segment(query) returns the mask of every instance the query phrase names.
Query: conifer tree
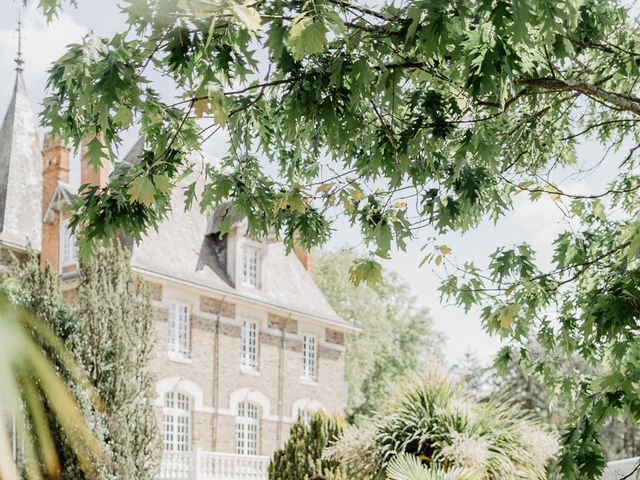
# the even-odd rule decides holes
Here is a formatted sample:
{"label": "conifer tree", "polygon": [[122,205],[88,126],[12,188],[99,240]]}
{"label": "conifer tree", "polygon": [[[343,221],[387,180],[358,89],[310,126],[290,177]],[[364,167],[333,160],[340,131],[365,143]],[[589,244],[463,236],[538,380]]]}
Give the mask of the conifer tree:
{"label": "conifer tree", "polygon": [[[103,445],[104,458],[95,460],[99,480],[143,480],[155,478],[157,445],[158,436],[152,404],[154,396],[153,377],[148,368],[153,342],[152,328],[153,312],[149,293],[145,282],[131,270],[128,253],[118,245],[111,248],[100,248],[95,256],[82,264],[80,281],[74,304],[65,303],[61,291],[58,275],[48,267],[41,269],[36,255],[32,252],[24,262],[14,261],[10,273],[3,283],[13,302],[30,310],[55,332],[70,350],[84,369],[100,400],[96,403],[86,385],[76,385],[62,373],[94,432]],[[78,479],[86,478],[73,453],[60,440],[58,444],[61,478]],[[51,416],[53,434],[62,441],[61,434]],[[54,352],[48,352],[55,364],[56,360]]]}
{"label": "conifer tree", "polygon": [[[68,347],[78,328],[78,322],[69,305],[65,304],[61,291],[59,277],[48,265],[42,270],[37,254],[31,249],[24,260],[12,259],[9,272],[3,279],[2,288],[9,296],[12,303],[31,312]],[[109,480],[113,478],[109,473],[108,464],[112,454],[105,442],[107,432],[105,416],[100,405],[95,404],[94,392],[89,390],[87,385],[78,385],[57,356],[57,352],[48,349],[40,343],[43,350],[77,402],[92,432],[101,445],[103,456],[99,458],[91,458],[98,480]],[[58,468],[60,477],[79,480],[86,478],[85,472],[67,439],[56,416],[49,408],[45,407],[53,441],[55,445],[59,464]]]}
{"label": "conifer tree", "polygon": [[153,340],[152,330],[153,312],[149,291],[144,281],[131,270],[128,252],[117,245],[112,248],[101,248],[91,260],[81,263],[81,278],[75,310],[78,325],[72,337],[73,349],[87,370],[88,375],[103,401],[108,429],[106,440],[112,452],[111,473],[120,480],[142,480],[155,478],[156,458],[158,435],[152,404],[155,395],[153,377],[148,367],[152,352]]}
{"label": "conifer tree", "polygon": [[344,428],[343,420],[334,416],[328,416],[322,412],[315,412],[311,414],[308,423],[301,417],[292,425],[289,437],[283,448],[275,452],[269,468],[269,480],[309,480],[315,478],[324,478],[328,480],[344,480],[348,478],[342,466],[337,461],[324,459],[322,455],[325,448],[331,443],[335,441],[342,435]]}

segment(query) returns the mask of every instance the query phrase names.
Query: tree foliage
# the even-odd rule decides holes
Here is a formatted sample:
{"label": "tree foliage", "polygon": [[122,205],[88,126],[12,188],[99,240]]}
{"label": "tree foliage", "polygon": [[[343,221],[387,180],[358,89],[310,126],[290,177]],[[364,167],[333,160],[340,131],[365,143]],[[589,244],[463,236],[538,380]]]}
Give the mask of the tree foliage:
{"label": "tree foliage", "polygon": [[[388,478],[413,478],[398,476],[398,468],[407,468],[419,478],[440,478],[447,472],[452,479],[517,480],[532,480],[547,479],[545,465],[555,455],[558,445],[553,435],[546,432],[540,423],[515,404],[494,397],[481,402],[474,401],[461,384],[451,379],[449,373],[432,364],[422,379],[408,383],[397,391],[393,401],[369,424],[349,431],[325,452],[327,457],[343,462],[354,479],[365,480]],[[406,462],[401,454],[408,454],[424,465],[426,469],[417,468],[414,462]]]}
{"label": "tree foliage", "polygon": [[342,435],[344,428],[344,420],[334,416],[328,416],[321,411],[310,413],[308,423],[300,416],[291,427],[290,434],[284,446],[275,452],[269,466],[269,480],[286,480],[293,479],[308,480],[317,476],[329,480],[346,480],[345,471],[338,462],[323,458],[323,451],[329,444],[334,442]]}
{"label": "tree foliage", "polygon": [[[544,383],[543,376],[519,367],[516,361],[507,364],[499,371],[494,367],[484,363],[475,355],[468,353],[454,365],[453,371],[477,399],[485,399],[491,396],[497,396],[508,399],[527,411],[549,428],[556,432],[562,432],[573,406],[567,403],[565,398],[556,391],[550,390]],[[605,421],[599,429],[607,461],[636,457],[640,451],[640,427],[621,415],[612,417]],[[593,375],[592,368],[582,362],[577,354],[571,358],[571,366],[565,366],[566,374]]]}
{"label": "tree foliage", "polygon": [[69,290],[71,302],[62,300],[59,276],[48,267],[41,269],[37,255],[31,254],[25,262],[15,262],[5,285],[14,302],[34,312],[56,336],[82,370],[82,382],[62,368],[64,363],[58,349],[42,346],[70,388],[100,445],[101,456],[92,455],[89,463],[95,470],[91,476],[85,476],[87,459],[82,457],[64,441],[69,434],[59,426],[55,415],[49,415],[57,457],[59,474],[65,478],[134,479],[154,479],[157,460],[157,428],[152,404],[155,394],[152,375],[148,367],[153,343],[152,321],[153,315],[149,292],[143,280],[130,269],[128,253],[117,245],[111,248],[97,250],[95,258],[82,263],[81,280],[76,292]]}
{"label": "tree foliage", "polygon": [[[567,433],[561,467],[566,478],[595,478],[603,466],[598,428],[605,419],[623,412],[636,422],[640,419],[639,376],[640,232],[637,172],[640,56],[637,43],[639,24],[618,0],[458,1],[420,0],[371,6],[348,0],[268,0],[253,4],[199,0],[128,0],[123,7],[129,27],[111,39],[86,38],[52,65],[42,119],[55,133],[76,145],[88,137],[91,160],[97,165],[106,156],[115,157],[125,131],[137,129],[146,140],[140,163],[117,167],[105,189],[85,185],[74,205],[74,223],[82,226],[82,244],[122,232],[135,239],[166,216],[170,189],[189,168],[187,157],[218,131],[227,134],[229,148],[217,168],[207,167],[203,193],[187,188],[187,203],[198,202],[205,213],[222,200],[231,199],[254,237],[272,230],[291,247],[295,240],[307,248],[326,242],[334,215],[343,215],[360,230],[370,256],[355,261],[351,271],[354,282],[379,280],[381,269],[376,257],[386,257],[394,246],[402,248],[417,230],[430,227],[436,234],[470,230],[484,218],[496,219],[508,213],[517,194],[550,198],[564,209],[572,225],[556,239],[551,267],[540,264],[529,244],[499,248],[485,266],[450,260],[450,248],[436,241],[429,257],[439,266],[454,264],[456,273],[443,281],[442,293],[466,308],[481,306],[486,329],[512,342],[502,354],[505,362],[514,348],[522,353],[522,363],[544,373],[545,382],[559,387],[575,407]],[[606,150],[623,152],[610,185],[592,194],[578,194],[554,178],[568,170],[579,176],[591,170],[576,158],[576,146],[588,138]],[[583,377],[559,375],[565,356],[577,352],[589,363],[617,365],[605,373]],[[533,357],[526,348],[533,336],[546,354]],[[172,85],[172,96],[161,95],[157,74]],[[45,12],[54,14],[60,0],[42,1]]]}
{"label": "tree foliage", "polygon": [[[15,315],[7,304],[2,318],[3,338],[10,347],[6,355],[14,362],[15,384],[3,375],[0,401],[2,414],[12,413],[14,417],[0,419],[0,436],[4,433],[1,428],[15,423],[19,427],[16,432],[24,461],[21,476],[37,479],[44,475],[48,478],[102,478],[106,473],[105,460],[108,456],[108,447],[104,444],[105,424],[99,407],[100,401],[76,356],[69,346],[69,340],[77,325],[75,318],[63,301],[58,276],[48,267],[42,270],[36,252],[29,251],[27,257],[20,261],[13,257],[9,271],[3,274],[2,290],[14,306],[24,309],[21,320],[27,337],[22,337],[13,324]],[[12,459],[12,454],[3,449],[2,462]],[[0,478],[19,478],[2,471]],[[16,406],[14,398],[20,398],[21,402]],[[3,374],[7,367],[3,365]]]}
{"label": "tree foliage", "polygon": [[411,287],[393,273],[384,270],[381,274],[383,281],[370,286],[362,285],[356,287],[348,281],[348,271],[355,257],[345,250],[320,254],[314,257],[314,279],[338,314],[360,328],[360,332],[347,334],[345,341],[346,351],[346,378],[349,390],[347,414],[351,417],[369,416],[382,407],[399,381],[408,378],[421,368],[428,356],[440,355],[443,336],[432,329],[432,321],[426,308],[416,307],[416,300],[411,294]]}
{"label": "tree foliage", "polygon": [[153,406],[155,396],[154,377],[149,366],[154,343],[153,322],[154,309],[151,304],[151,297],[145,281],[136,273],[131,270],[129,253],[116,244],[113,248],[98,250],[92,259],[81,263],[81,276],[74,313],[77,319],[77,327],[71,339],[73,351],[85,367],[89,378],[103,402],[105,422],[107,426],[105,441],[112,453],[109,465],[109,474],[118,479],[149,480],[156,478],[157,456],[159,449],[158,431]]}

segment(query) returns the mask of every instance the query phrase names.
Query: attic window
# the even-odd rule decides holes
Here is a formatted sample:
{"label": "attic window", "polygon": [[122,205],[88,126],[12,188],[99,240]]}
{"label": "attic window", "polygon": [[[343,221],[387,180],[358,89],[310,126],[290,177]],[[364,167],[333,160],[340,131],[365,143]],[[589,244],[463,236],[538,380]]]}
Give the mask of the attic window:
{"label": "attic window", "polygon": [[243,279],[244,283],[257,288],[259,287],[259,254],[258,249],[246,246],[243,250]]}

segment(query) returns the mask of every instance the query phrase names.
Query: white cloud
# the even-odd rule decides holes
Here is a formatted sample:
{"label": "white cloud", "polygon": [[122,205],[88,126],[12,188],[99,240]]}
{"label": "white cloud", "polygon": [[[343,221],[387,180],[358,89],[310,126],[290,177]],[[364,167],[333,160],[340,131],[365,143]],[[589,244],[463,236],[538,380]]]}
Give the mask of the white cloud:
{"label": "white cloud", "polygon": [[[514,230],[514,240],[521,242],[526,240],[536,252],[543,265],[551,261],[553,250],[553,242],[557,235],[571,227],[575,220],[567,218],[566,214],[569,210],[570,201],[563,197],[560,201],[553,201],[548,195],[544,194],[536,201],[532,201],[526,193],[521,193],[515,198],[513,212],[507,217]],[[562,183],[561,190],[566,193],[584,195],[592,194],[593,190],[590,185],[583,181]]]}
{"label": "white cloud", "polygon": [[[22,12],[23,21],[22,32],[23,39],[24,77],[32,99],[35,103],[39,103],[42,97],[46,83],[47,71],[51,62],[60,57],[68,44],[79,41],[88,32],[87,28],[80,25],[72,18],[63,12],[49,24],[33,2]],[[2,113],[6,109],[15,78],[15,65],[14,60],[17,51],[18,35],[16,30],[17,22],[17,11],[14,25],[4,25],[0,30],[0,51],[2,55],[0,59],[0,104]]]}

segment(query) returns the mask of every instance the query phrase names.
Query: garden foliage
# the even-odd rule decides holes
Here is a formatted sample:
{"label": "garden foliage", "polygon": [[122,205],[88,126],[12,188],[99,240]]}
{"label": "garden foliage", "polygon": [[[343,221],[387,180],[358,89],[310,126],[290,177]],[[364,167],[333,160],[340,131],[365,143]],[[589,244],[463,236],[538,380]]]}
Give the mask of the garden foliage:
{"label": "garden foliage", "polygon": [[[152,404],[155,393],[152,376],[148,368],[153,342],[152,320],[153,314],[149,292],[143,280],[131,270],[128,253],[118,245],[106,249],[98,249],[92,259],[82,263],[80,285],[66,291],[66,300],[62,296],[59,277],[48,267],[41,269],[38,257],[32,252],[25,261],[14,261],[11,273],[3,283],[13,302],[33,312],[62,342],[64,350],[42,347],[69,387],[100,446],[101,455],[91,457],[93,476],[101,480],[121,479],[142,480],[155,478],[158,447],[157,428]],[[64,478],[87,479],[86,458],[79,457],[67,440],[70,434],[59,425],[59,413],[49,410],[48,421],[58,459],[54,469]],[[70,375],[64,368],[60,351],[68,351],[83,372],[81,377]],[[35,462],[46,463],[46,458],[36,458]],[[78,419],[78,429],[84,424]]]}
{"label": "garden foliage", "polygon": [[[368,479],[398,478],[399,472],[407,469],[414,472],[417,478],[436,478],[495,480],[531,480],[546,479],[546,464],[557,453],[558,443],[554,435],[545,431],[541,424],[520,408],[505,400],[496,398],[481,402],[475,401],[461,385],[451,380],[449,374],[438,368],[430,368],[423,380],[411,383],[400,389],[393,401],[376,416],[370,424],[348,430],[341,439],[326,450],[325,457],[344,463],[353,478]],[[417,468],[415,458],[423,464],[423,468]]]}
{"label": "garden foliage", "polygon": [[310,413],[308,423],[300,416],[291,427],[290,435],[283,448],[275,452],[269,467],[269,480],[289,480],[293,479],[308,480],[315,476],[320,476],[328,480],[347,480],[344,469],[337,461],[322,458],[323,451],[330,443],[334,442],[342,435],[345,425],[343,420],[335,416],[329,416],[321,411]]}

